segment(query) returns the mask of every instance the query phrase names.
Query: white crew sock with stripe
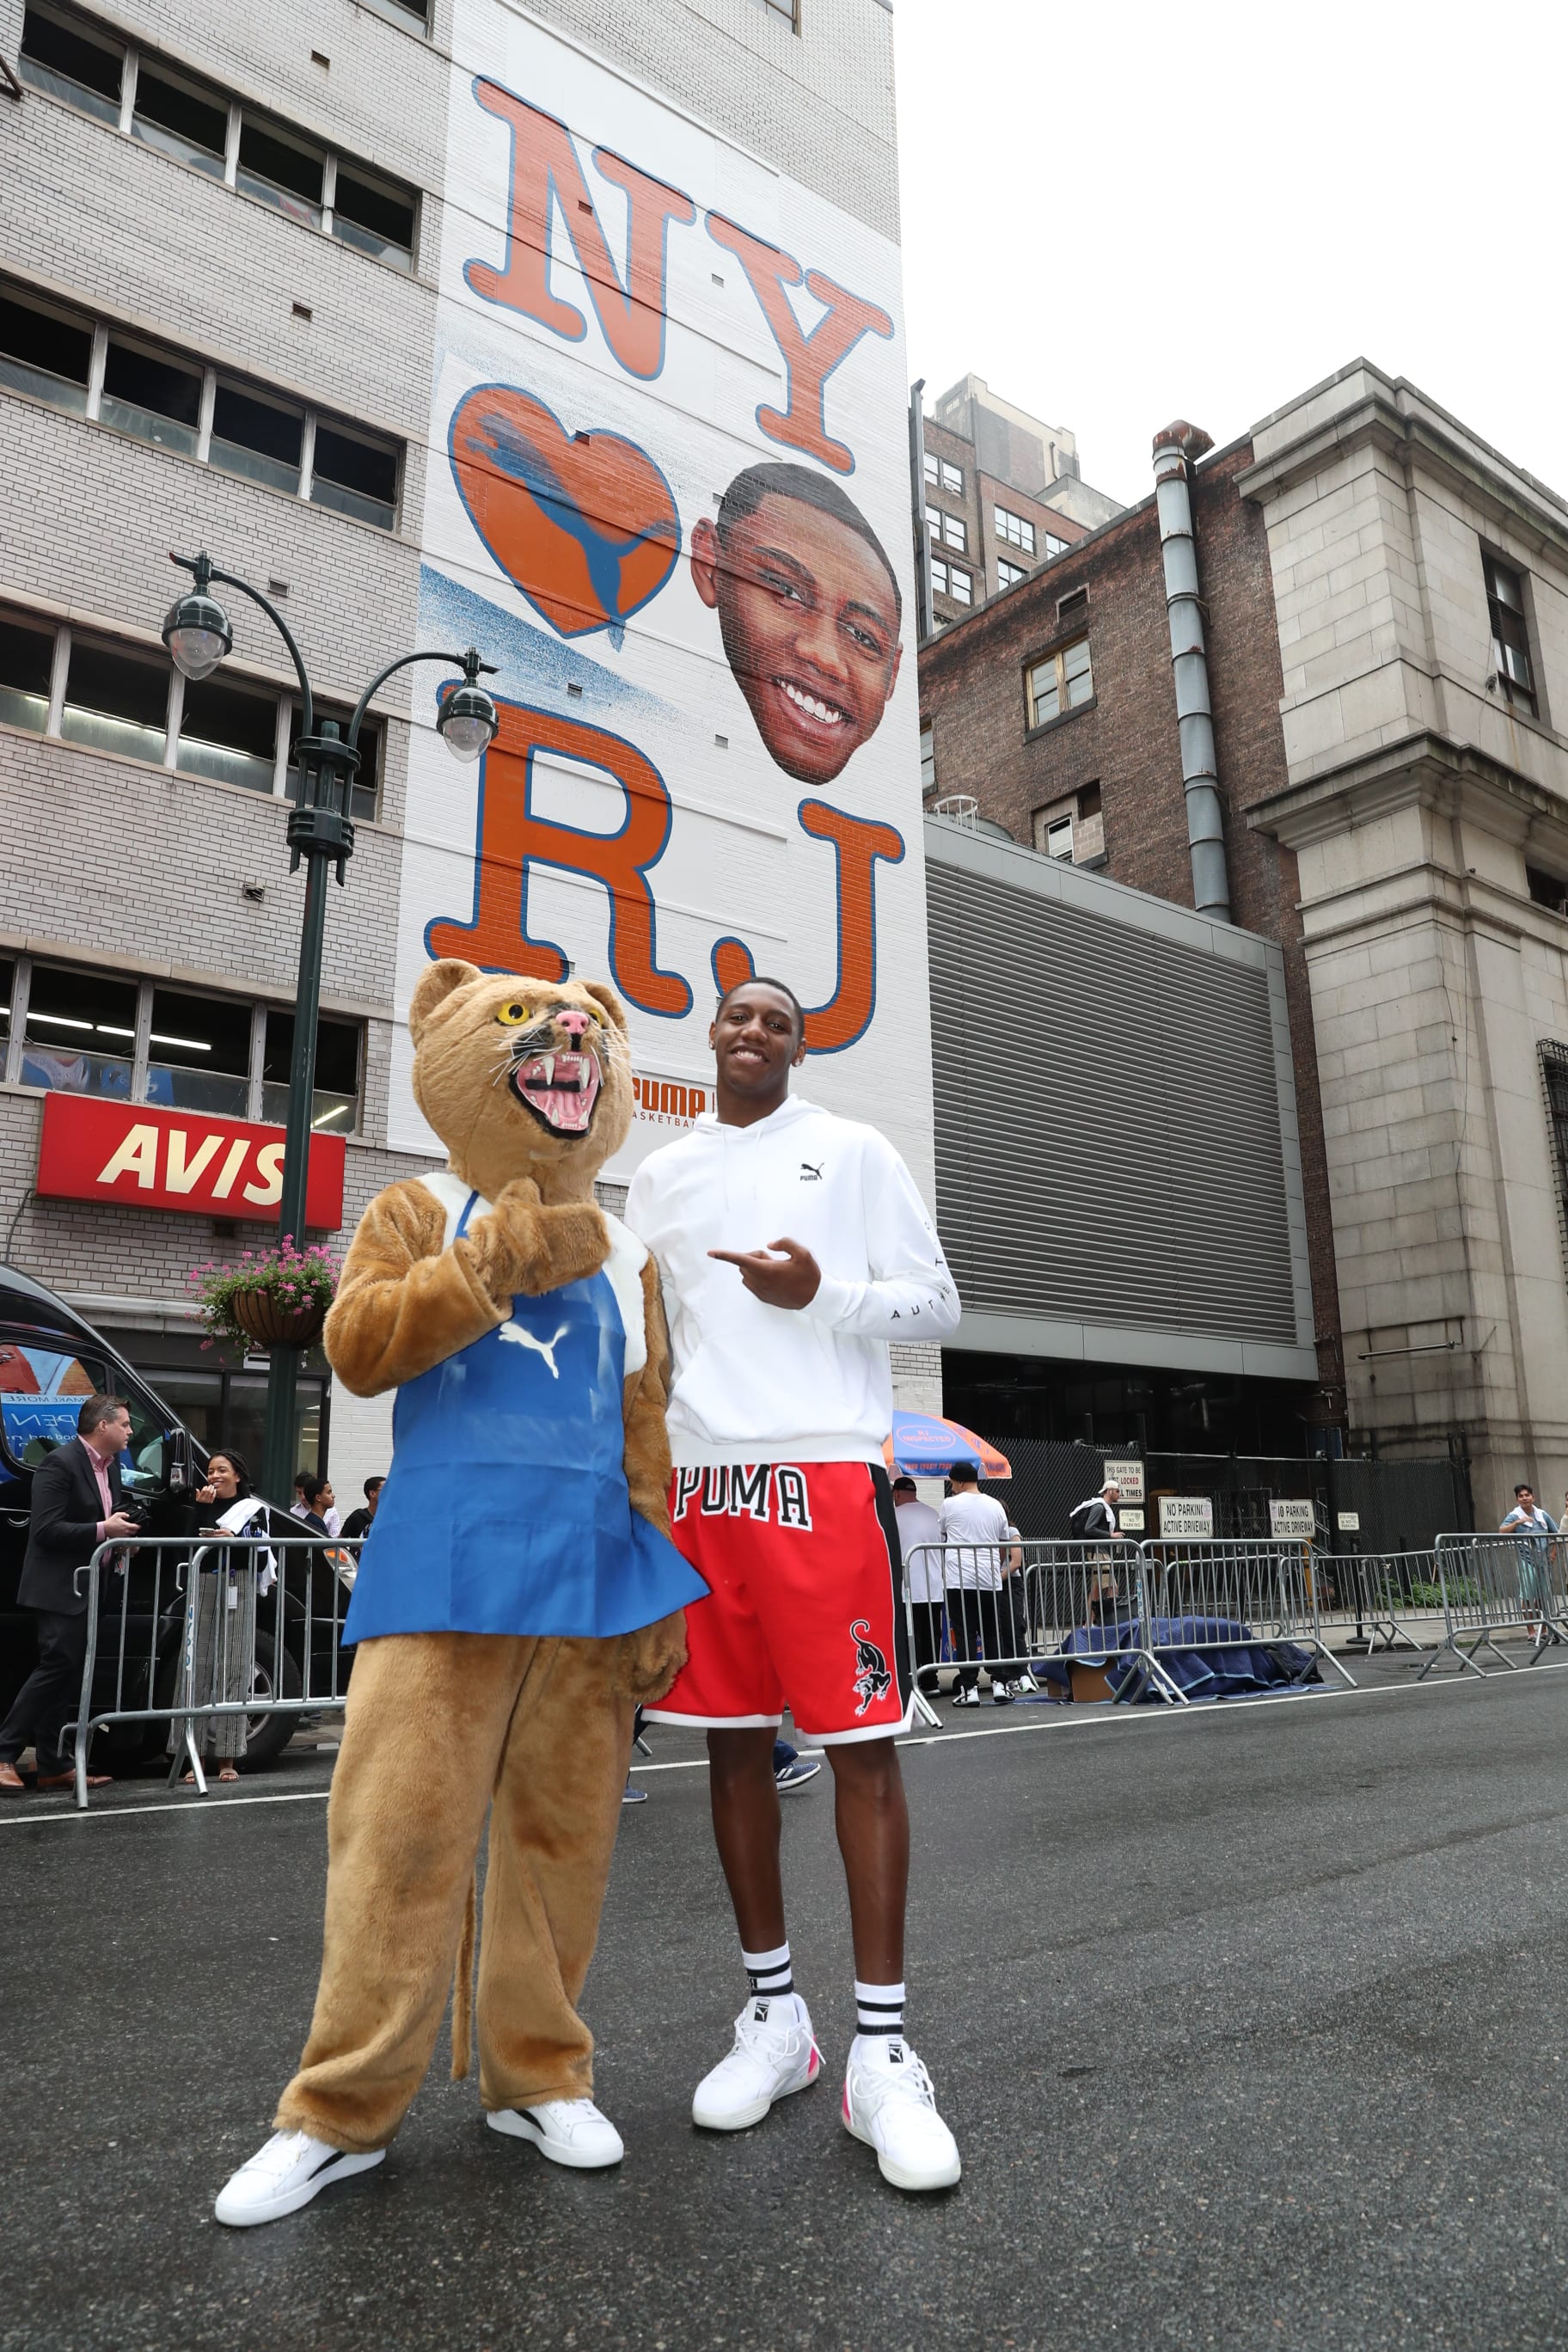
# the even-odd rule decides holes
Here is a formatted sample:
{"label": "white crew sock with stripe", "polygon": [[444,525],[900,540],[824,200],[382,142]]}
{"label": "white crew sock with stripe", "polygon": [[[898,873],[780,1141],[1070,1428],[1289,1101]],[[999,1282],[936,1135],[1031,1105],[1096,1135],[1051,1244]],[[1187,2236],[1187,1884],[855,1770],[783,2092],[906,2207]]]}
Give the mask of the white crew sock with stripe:
{"label": "white crew sock with stripe", "polygon": [[746,1970],[749,1994],[770,1999],[793,1994],[795,1990],[789,1944],[787,1940],[773,1950],[756,1953],[742,1949],[742,1961]]}
{"label": "white crew sock with stripe", "polygon": [[905,1985],[903,1981],[888,1984],[879,1984],[855,1979],[858,2017],[857,2042],[868,2039],[902,2038]]}

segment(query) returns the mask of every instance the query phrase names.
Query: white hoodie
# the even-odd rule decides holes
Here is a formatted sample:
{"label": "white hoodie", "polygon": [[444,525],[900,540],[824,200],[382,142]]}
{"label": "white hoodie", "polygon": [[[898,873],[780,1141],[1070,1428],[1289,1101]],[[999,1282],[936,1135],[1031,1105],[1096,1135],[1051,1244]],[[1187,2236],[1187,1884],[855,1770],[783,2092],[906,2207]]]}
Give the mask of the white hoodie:
{"label": "white hoodie", "polygon": [[[739,1462],[881,1461],[893,1410],[888,1342],[938,1343],[958,1326],[960,1302],[931,1221],[904,1162],[880,1133],[792,1096],[770,1117],[749,1127],[721,1126],[711,1113],[643,1163],[631,1183],[624,1221],[654,1255],[661,1274],[674,1363],[668,1425],[675,1465],[688,1467]],[[751,1252],[786,1235],[809,1249],[823,1270],[817,1295],[801,1310],[773,1307],[745,1290],[738,1268],[708,1257],[712,1247]]]}

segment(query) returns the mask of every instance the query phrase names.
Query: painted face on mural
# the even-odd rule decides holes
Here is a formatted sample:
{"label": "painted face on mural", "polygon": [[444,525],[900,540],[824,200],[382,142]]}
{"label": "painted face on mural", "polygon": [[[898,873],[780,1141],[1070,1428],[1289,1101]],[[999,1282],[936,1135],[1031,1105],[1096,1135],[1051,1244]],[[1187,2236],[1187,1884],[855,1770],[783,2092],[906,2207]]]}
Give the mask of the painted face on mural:
{"label": "painted face on mural", "polygon": [[792,464],[753,467],[730,485],[716,521],[700,520],[691,533],[691,570],[699,596],[718,614],[726,656],[773,761],[797,781],[817,787],[829,783],[878,728],[899,674],[901,601],[888,559],[870,528],[837,483]]}

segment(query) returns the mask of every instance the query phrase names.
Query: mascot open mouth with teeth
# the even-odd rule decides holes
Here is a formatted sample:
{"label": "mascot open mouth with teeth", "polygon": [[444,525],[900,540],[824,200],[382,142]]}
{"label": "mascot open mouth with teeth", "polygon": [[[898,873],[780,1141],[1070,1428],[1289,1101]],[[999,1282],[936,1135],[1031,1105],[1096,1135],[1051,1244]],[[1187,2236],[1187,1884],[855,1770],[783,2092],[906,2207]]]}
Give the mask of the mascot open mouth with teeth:
{"label": "mascot open mouth with teeth", "polygon": [[446,1172],[393,1184],[368,1206],[352,1244],[324,1338],[333,1370],[357,1395],[395,1391],[394,1459],[360,1567],[343,1639],[359,1644],[329,1811],[330,1859],[322,1971],[310,2038],[270,2139],[219,2195],[216,2218],[241,2227],[294,2211],[331,2183],[379,2163],[426,2072],[456,1964],[452,2071],[468,2072],[476,1859],[487,1811],[490,1824],[477,2011],[480,2101],[490,2125],[577,2168],[617,2162],[620,2137],[592,2102],[592,2036],[575,2011],[597,1930],[629,1756],[634,1702],[664,1694],[685,1656],[683,1606],[708,1591],[668,1539],[668,1347],[654,1268],[642,1244],[594,1204],[593,1177],[626,1136],[633,1107],[629,1048],[619,1003],[605,986],[492,975],[448,960],[424,973],[410,1005],[416,1098],[449,1153]]}

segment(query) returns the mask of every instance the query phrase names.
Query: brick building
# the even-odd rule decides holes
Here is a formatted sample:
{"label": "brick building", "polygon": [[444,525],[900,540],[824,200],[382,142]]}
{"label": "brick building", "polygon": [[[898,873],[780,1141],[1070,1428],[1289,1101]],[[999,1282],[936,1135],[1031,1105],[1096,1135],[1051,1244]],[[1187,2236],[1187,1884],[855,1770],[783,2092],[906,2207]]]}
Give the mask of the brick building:
{"label": "brick building", "polygon": [[[367,678],[419,640],[422,535],[446,446],[430,447],[454,90],[471,104],[475,32],[504,66],[510,20],[463,0],[278,0],[264,11],[202,8],[184,0],[0,0],[0,48],[21,94],[0,93],[0,409],[6,526],[0,555],[0,796],[10,845],[0,925],[0,1255],[62,1291],[114,1337],[203,1437],[258,1454],[266,1370],[201,1351],[186,1293],[192,1268],[270,1237],[274,1228],[234,1217],[40,1195],[39,1130],[50,1097],[64,1092],[258,1124],[283,1118],[303,880],[290,876],[283,830],[298,692],[283,646],[248,604],[232,597],[235,650],[210,681],[187,686],[163,651],[160,624],[180,583],[167,552],[200,548],[270,594],[298,639],[326,716],[344,717]],[[897,207],[889,13],[874,0],[657,0],[630,13],[591,0],[538,0],[528,21],[569,77],[611,68],[679,121],[702,121],[740,198],[784,178],[845,212],[896,268]],[[399,676],[374,703],[355,800],[357,852],[327,919],[315,1124],[347,1141],[342,1236],[378,1188],[433,1164],[427,1153],[388,1148],[396,1053],[407,1054],[396,962],[412,763],[433,741],[436,671]],[[360,1409],[310,1364],[301,1458],[327,1452],[341,1489],[386,1463],[387,1413]],[[716,248],[692,275],[710,305],[729,267],[731,306],[754,305],[744,275]],[[886,425],[901,513],[901,436],[896,388]]]}
{"label": "brick building", "polygon": [[[1358,361],[1188,468],[1230,921],[1282,950],[1307,1211],[1321,1389],[1300,1396],[1297,1415],[1396,1457],[1461,1449],[1471,1462],[1481,1522],[1500,1515],[1516,1476],[1556,1496],[1568,1475],[1568,740],[1552,715],[1568,698],[1568,505],[1410,386]],[[925,645],[920,667],[929,803],[963,806],[1033,851],[1189,908],[1196,904],[1188,790],[1195,779],[1180,736],[1160,513],[1147,499]],[[1115,1038],[1106,1038],[1108,1108],[1121,1132],[1182,1116],[1180,1068],[1117,1082]]]}
{"label": "brick building", "polygon": [[940,629],[1020,580],[1120,510],[1113,501],[1080,480],[1075,436],[1068,427],[1048,425],[991,394],[984,379],[968,374],[938,398],[929,417],[920,408],[921,386],[914,393],[922,455],[921,476],[914,484],[917,551],[929,629]]}

